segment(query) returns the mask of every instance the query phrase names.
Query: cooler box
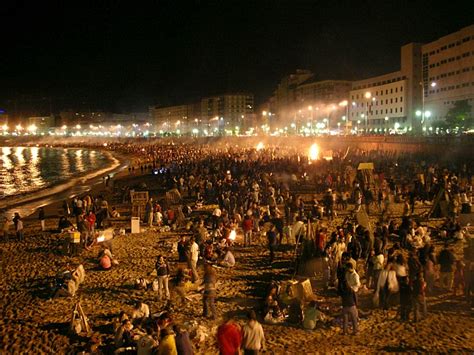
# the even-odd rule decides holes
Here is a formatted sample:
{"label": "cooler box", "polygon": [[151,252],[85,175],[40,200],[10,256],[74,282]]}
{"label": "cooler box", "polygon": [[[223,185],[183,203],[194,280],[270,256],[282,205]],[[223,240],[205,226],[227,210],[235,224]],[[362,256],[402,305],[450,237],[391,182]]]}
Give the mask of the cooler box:
{"label": "cooler box", "polygon": [[67,235],[72,243],[80,243],[81,239],[81,233],[76,231],[74,232],[68,232]]}
{"label": "cooler box", "polygon": [[132,217],[131,220],[131,234],[140,233],[140,218],[138,217]]}

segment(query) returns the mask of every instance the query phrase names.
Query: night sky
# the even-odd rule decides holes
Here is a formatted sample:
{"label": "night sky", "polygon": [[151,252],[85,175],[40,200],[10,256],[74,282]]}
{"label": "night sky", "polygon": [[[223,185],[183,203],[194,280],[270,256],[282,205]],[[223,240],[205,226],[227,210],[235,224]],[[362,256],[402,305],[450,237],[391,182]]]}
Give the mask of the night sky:
{"label": "night sky", "polygon": [[254,92],[258,104],[268,98],[281,78],[299,68],[314,70],[318,79],[359,79],[399,69],[399,46],[414,41],[427,42],[474,23],[474,4],[469,1],[451,1],[441,6],[434,2],[400,1],[258,1],[125,1],[92,1],[57,1],[2,1],[0,12],[1,47],[0,64],[0,107],[12,108],[14,102],[23,109],[48,102],[54,110],[87,108],[120,111],[145,111],[150,104],[176,104],[190,102],[200,97],[221,92],[240,91]]}

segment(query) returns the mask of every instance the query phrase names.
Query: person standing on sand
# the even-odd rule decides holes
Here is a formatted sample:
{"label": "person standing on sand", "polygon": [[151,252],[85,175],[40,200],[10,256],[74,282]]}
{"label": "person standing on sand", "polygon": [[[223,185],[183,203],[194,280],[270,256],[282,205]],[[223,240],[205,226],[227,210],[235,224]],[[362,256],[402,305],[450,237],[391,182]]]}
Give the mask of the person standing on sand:
{"label": "person standing on sand", "polygon": [[23,228],[24,228],[22,219],[18,212],[15,212],[13,220],[15,227],[15,229],[16,235],[19,241],[23,241],[24,239],[24,233]]}
{"label": "person standing on sand", "polygon": [[165,259],[161,254],[157,259],[155,266],[157,273],[158,283],[158,287],[160,300],[162,300],[163,289],[164,291],[166,300],[170,300],[170,294],[168,284],[170,272],[170,269],[168,264]]}
{"label": "person standing on sand", "polygon": [[153,199],[151,198],[150,197],[147,203],[146,202],[145,210],[146,218],[147,222],[150,227],[153,225]]}
{"label": "person standing on sand", "polygon": [[64,216],[69,217],[70,215],[70,208],[68,203],[66,199],[65,201],[64,199],[62,207],[63,209]]}
{"label": "person standing on sand", "polygon": [[9,237],[9,231],[11,222],[9,218],[5,215],[3,218],[3,225],[2,229],[3,233],[3,237],[5,241],[8,241]]}
{"label": "person standing on sand", "polygon": [[192,271],[192,282],[195,283],[199,280],[199,276],[197,272],[197,264],[199,257],[199,247],[197,243],[195,242],[195,238],[191,236],[189,245],[188,264]]}
{"label": "person standing on sand", "polygon": [[270,256],[270,263],[273,263],[274,259],[274,253],[277,239],[276,236],[275,228],[272,224],[270,228],[267,232],[268,248],[269,248]]}
{"label": "person standing on sand", "polygon": [[341,297],[342,303],[343,327],[343,331],[344,335],[348,334],[348,323],[350,318],[352,324],[353,330],[353,334],[356,335],[358,331],[358,319],[357,300],[356,295],[354,291],[345,279],[340,288],[339,287],[339,292]]}
{"label": "person standing on sand", "polygon": [[239,354],[240,349],[242,341],[241,327],[237,323],[233,322],[228,312],[225,316],[226,318],[224,323],[218,327],[217,334],[217,339],[219,351],[219,355],[232,355]]}
{"label": "person standing on sand", "polygon": [[40,222],[41,226],[41,231],[44,232],[45,230],[45,212],[43,207],[40,207],[38,213],[38,218]]}
{"label": "person standing on sand", "polygon": [[251,245],[252,241],[253,221],[251,217],[252,216],[246,215],[242,223],[242,227],[244,232],[244,246],[246,247]]}
{"label": "person standing on sand", "polygon": [[449,244],[445,243],[444,247],[439,254],[438,258],[438,262],[440,265],[440,279],[441,287],[449,291],[451,290],[453,283],[453,266],[455,262],[455,258],[453,253],[448,247]]}
{"label": "person standing on sand", "polygon": [[203,317],[209,317],[209,313],[212,313],[211,319],[215,319],[216,317],[215,301],[216,295],[216,289],[217,275],[215,269],[209,264],[205,264],[205,271],[203,279],[204,290],[203,297]]}
{"label": "person standing on sand", "polygon": [[254,310],[250,310],[248,314],[248,323],[243,326],[242,331],[242,344],[241,346],[243,350],[245,355],[258,355],[261,350],[265,351],[265,337],[262,325],[257,321],[257,317]]}

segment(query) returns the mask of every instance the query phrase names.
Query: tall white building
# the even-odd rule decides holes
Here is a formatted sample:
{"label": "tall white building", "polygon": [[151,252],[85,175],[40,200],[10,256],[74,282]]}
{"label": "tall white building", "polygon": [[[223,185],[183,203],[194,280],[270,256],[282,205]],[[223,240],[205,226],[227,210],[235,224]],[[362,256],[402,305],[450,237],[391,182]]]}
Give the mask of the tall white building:
{"label": "tall white building", "polygon": [[421,79],[421,44],[412,43],[401,47],[401,70],[383,75],[353,82],[349,100],[349,119],[353,128],[360,132],[375,133],[387,133],[391,130],[410,131],[417,127],[416,114],[417,103],[421,100],[421,90],[419,90]]}
{"label": "tall white building", "polygon": [[[467,100],[471,107],[471,114],[474,114],[474,24],[422,46],[422,89],[424,96],[424,108],[429,117],[425,117],[425,129],[431,127],[436,121],[443,120],[449,110],[456,101]],[[418,110],[423,111],[422,106]]]}
{"label": "tall white building", "polygon": [[427,44],[410,43],[401,48],[401,69],[395,72],[354,82],[350,93],[349,112],[349,117],[352,128],[360,132],[375,133],[386,133],[390,131],[405,132],[413,131],[419,133],[432,130],[435,122],[444,120],[449,110],[456,101],[466,100],[470,105],[474,115],[474,25],[472,25]]}

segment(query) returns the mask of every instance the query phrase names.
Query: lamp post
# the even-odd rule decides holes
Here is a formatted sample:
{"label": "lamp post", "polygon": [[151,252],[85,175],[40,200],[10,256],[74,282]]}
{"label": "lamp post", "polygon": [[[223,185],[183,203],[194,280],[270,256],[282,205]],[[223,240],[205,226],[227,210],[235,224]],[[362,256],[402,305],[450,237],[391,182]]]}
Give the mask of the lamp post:
{"label": "lamp post", "polygon": [[[423,80],[422,82],[421,80],[420,85],[422,89],[422,102],[421,121],[421,125],[423,126],[425,122],[425,117],[429,118],[431,115],[431,113],[428,115],[425,114],[429,112],[425,112],[425,86]],[[430,87],[434,88],[437,84],[436,82],[431,82],[430,85]]]}
{"label": "lamp post", "polygon": [[365,133],[367,133],[368,129],[368,116],[371,111],[372,105],[374,101],[375,103],[376,98],[372,96],[371,92],[366,92],[364,95],[364,97],[368,100],[366,104],[366,109],[367,107],[365,118]]}
{"label": "lamp post", "polygon": [[339,106],[344,107],[345,107],[345,116],[343,116],[343,121],[345,121],[345,133],[347,133],[347,129],[348,115],[348,110],[349,106],[348,104],[348,100],[344,100],[339,103]]}
{"label": "lamp post", "polygon": [[366,103],[366,107],[365,124],[365,133],[367,133],[368,127],[368,121],[369,107],[369,103],[372,95],[371,92],[366,92],[364,95],[364,96],[368,101]]}

